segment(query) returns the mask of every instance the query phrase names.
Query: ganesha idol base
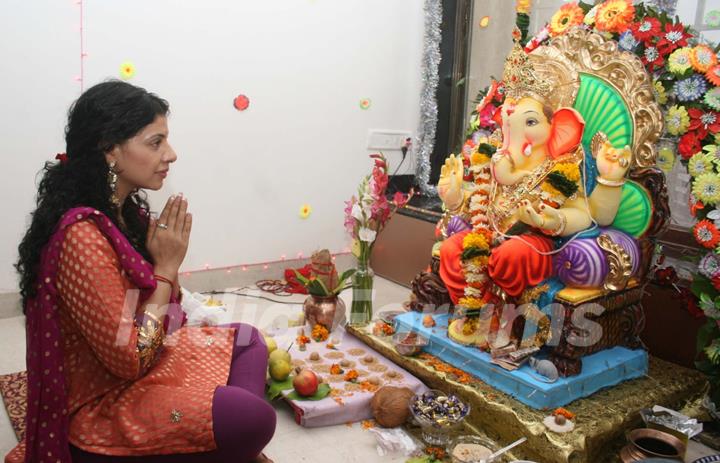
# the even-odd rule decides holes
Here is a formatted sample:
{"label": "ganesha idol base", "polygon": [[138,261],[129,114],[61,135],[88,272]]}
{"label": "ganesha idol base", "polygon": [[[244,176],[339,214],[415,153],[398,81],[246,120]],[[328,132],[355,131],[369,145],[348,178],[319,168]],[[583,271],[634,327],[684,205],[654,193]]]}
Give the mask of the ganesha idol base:
{"label": "ganesha idol base", "polygon": [[424,327],[423,314],[412,312],[397,316],[394,320],[397,330],[416,332],[430,340],[425,351],[471,374],[491,386],[513,397],[517,400],[535,409],[550,409],[563,406],[577,399],[589,396],[600,390],[613,386],[625,381],[646,375],[648,370],[648,355],[643,349],[634,350],[621,347],[616,347],[582,357],[582,372],[577,375],[559,379],[551,383],[544,381],[527,364],[514,371],[507,371],[492,363],[490,355],[474,347],[461,346],[447,337],[447,328],[450,317],[446,314],[434,316],[435,327]]}

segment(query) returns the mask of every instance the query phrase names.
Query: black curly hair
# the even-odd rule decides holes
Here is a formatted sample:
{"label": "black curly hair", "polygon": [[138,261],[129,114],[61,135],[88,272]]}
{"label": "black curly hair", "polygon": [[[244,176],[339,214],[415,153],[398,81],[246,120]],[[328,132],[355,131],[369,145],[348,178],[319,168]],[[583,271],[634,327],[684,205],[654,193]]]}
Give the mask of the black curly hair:
{"label": "black curly hair", "polygon": [[[19,257],[15,267],[20,275],[20,291],[24,313],[28,299],[36,295],[36,281],[41,252],[63,214],[72,208],[82,206],[95,208],[109,217],[123,232],[138,252],[149,262],[153,262],[145,246],[147,224],[141,217],[141,210],[150,213],[145,191],[134,191],[125,199],[121,212],[110,202],[111,190],[107,180],[109,167],[104,154],[134,136],[159,116],[166,116],[169,111],[168,102],[142,88],[121,81],[111,80],[95,85],[83,93],[70,107],[65,131],[67,162],[45,162],[36,200],[36,209],[31,215],[31,223],[19,246]],[[118,215],[122,213],[123,227]]]}

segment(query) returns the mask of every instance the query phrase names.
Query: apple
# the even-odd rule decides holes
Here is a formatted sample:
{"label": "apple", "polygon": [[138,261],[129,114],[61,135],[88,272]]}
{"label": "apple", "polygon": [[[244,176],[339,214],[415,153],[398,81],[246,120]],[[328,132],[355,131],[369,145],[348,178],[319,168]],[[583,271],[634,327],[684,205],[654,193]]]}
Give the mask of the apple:
{"label": "apple", "polygon": [[293,378],[293,386],[295,390],[300,396],[307,397],[313,396],[318,391],[318,379],[314,372],[305,368]]}

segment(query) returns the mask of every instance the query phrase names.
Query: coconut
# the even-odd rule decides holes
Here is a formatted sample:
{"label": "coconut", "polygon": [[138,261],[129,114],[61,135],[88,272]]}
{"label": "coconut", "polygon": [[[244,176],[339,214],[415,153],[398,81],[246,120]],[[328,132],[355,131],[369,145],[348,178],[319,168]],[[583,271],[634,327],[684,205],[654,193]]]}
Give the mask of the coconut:
{"label": "coconut", "polygon": [[416,394],[408,388],[401,388],[389,386],[384,386],[375,393],[371,401],[371,407],[373,415],[377,423],[384,427],[391,428],[399,426],[405,422],[409,415],[409,403],[412,397]]}

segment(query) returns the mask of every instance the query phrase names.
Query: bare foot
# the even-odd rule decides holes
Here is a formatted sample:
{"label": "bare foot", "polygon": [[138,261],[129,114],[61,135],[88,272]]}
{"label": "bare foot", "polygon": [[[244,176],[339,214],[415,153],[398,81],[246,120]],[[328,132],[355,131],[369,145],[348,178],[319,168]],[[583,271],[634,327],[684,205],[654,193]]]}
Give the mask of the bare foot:
{"label": "bare foot", "polygon": [[252,461],[254,462],[252,463],[274,463],[273,460],[269,459],[264,453],[262,453]]}

